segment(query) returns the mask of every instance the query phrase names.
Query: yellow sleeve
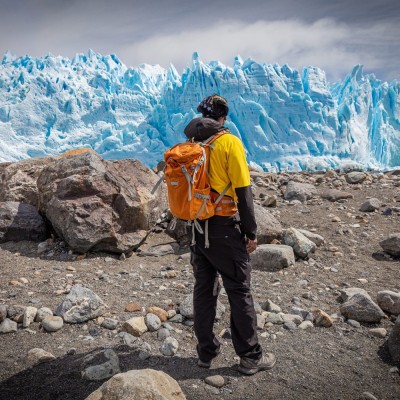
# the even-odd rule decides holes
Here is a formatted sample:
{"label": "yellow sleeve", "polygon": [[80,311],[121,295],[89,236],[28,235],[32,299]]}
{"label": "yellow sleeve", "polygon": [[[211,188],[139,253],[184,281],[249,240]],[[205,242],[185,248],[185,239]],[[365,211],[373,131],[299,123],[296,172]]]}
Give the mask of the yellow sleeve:
{"label": "yellow sleeve", "polygon": [[229,135],[231,140],[230,139],[230,143],[227,161],[227,171],[229,178],[232,183],[232,189],[248,186],[250,185],[250,175],[246,159],[244,148],[242,143],[240,139],[233,135]]}

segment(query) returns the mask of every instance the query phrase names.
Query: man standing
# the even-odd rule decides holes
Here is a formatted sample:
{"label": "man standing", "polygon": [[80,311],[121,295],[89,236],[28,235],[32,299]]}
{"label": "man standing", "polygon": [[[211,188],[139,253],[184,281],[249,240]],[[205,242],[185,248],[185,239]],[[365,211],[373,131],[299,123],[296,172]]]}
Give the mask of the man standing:
{"label": "man standing", "polygon": [[[229,132],[224,126],[229,111],[227,100],[217,95],[213,95],[203,99],[197,109],[202,114],[202,118],[194,118],[185,129],[185,135],[190,139],[202,141],[219,132],[227,132],[215,140],[210,151],[209,179],[214,201],[226,189],[225,195],[216,207],[215,215],[208,220],[208,236],[209,246],[205,246],[205,235],[195,230],[188,229],[189,234],[195,234],[195,242],[191,247],[191,262],[193,266],[195,279],[194,294],[194,330],[198,341],[197,350],[199,358],[198,363],[200,367],[209,368],[213,358],[219,354],[221,346],[213,332],[218,293],[218,274],[220,274],[230,303],[232,340],[235,351],[240,358],[239,372],[250,375],[272,368],[276,360],[274,355],[270,353],[263,354],[258,340],[256,326],[257,320],[250,285],[250,273],[249,254],[257,248],[256,232],[257,228],[255,219],[249,172],[242,143],[238,138]],[[236,216],[238,210],[240,218],[240,230]],[[226,191],[228,184],[232,185]]]}

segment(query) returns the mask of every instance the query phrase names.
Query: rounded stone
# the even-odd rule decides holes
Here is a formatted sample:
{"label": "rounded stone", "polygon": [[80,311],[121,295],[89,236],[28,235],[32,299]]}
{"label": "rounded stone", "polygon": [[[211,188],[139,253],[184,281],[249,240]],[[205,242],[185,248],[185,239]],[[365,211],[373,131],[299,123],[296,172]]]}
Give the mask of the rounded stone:
{"label": "rounded stone", "polygon": [[175,338],[171,337],[167,337],[162,344],[160,348],[160,352],[165,356],[172,356],[176,354],[179,347],[179,343],[178,342]]}
{"label": "rounded stone", "polygon": [[370,334],[375,337],[380,338],[385,338],[387,334],[387,330],[383,328],[373,328],[369,330]]}
{"label": "rounded stone", "polygon": [[53,316],[53,314],[52,310],[46,307],[41,307],[37,312],[35,319],[36,322],[40,322],[45,318],[49,316]]}
{"label": "rounded stone", "polygon": [[166,328],[160,328],[157,333],[157,337],[158,339],[163,341],[168,337],[170,336],[170,331]]}
{"label": "rounded stone", "polygon": [[213,375],[215,376],[210,376],[205,378],[205,383],[209,385],[214,387],[219,388],[223,387],[225,384],[225,378],[220,375]]}
{"label": "rounded stone", "polygon": [[58,316],[46,316],[41,322],[42,327],[48,332],[55,332],[59,330],[63,327],[63,318]]}
{"label": "rounded stone", "polygon": [[161,326],[161,322],[160,318],[156,315],[151,313],[148,313],[145,318],[146,325],[149,331],[154,331],[158,330]]}

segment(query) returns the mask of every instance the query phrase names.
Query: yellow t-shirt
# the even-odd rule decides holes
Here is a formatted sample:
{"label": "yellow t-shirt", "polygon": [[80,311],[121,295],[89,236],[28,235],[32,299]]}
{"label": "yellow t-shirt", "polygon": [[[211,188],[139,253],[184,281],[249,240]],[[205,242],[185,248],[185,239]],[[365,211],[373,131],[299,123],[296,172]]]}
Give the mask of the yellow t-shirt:
{"label": "yellow t-shirt", "polygon": [[218,138],[212,143],[212,147],[210,151],[209,178],[211,188],[220,194],[231,181],[232,185],[225,195],[232,197],[236,203],[238,199],[235,192],[235,188],[250,186],[250,175],[242,142],[235,136],[233,134],[227,133]]}

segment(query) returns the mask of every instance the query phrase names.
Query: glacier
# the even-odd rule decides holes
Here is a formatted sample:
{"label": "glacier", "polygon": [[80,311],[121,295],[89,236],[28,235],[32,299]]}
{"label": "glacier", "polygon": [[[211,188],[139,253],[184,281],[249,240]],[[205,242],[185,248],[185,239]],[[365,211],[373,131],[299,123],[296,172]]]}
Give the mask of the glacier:
{"label": "glacier", "polygon": [[179,74],[172,64],[166,69],[160,66],[143,64],[136,67],[127,67],[113,54],[104,56],[89,49],[88,54],[78,54],[71,59],[50,54],[42,58],[16,57],[9,53],[5,54],[0,65],[0,162],[10,162],[28,158],[57,155],[76,147],[90,147],[107,159],[137,158],[152,168],[162,159],[165,149],[185,139],[183,132],[185,126],[196,114],[196,108],[202,98],[216,92],[229,100],[230,111],[226,126],[243,141],[250,165],[268,171],[322,169],[336,168],[344,165],[381,170],[400,166],[400,84],[396,80],[389,83],[380,81],[372,74],[364,75],[362,65],[356,65],[343,81],[328,84],[324,71],[316,67],[307,67],[300,71],[285,65],[259,63],[251,59],[235,58],[232,66],[227,66],[218,61],[203,63],[197,53],[193,54],[192,65]]}

